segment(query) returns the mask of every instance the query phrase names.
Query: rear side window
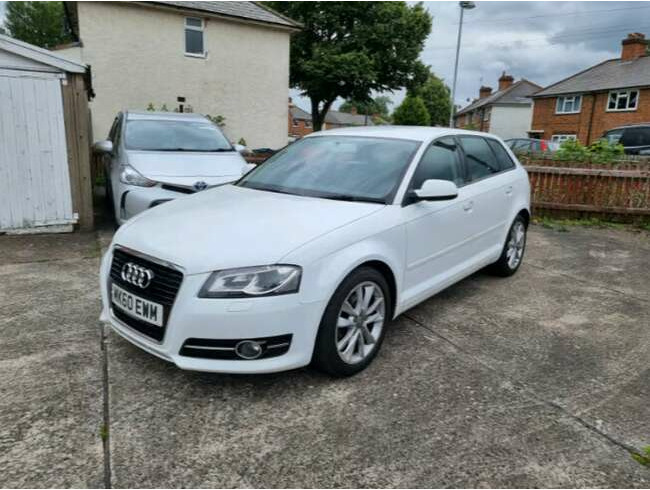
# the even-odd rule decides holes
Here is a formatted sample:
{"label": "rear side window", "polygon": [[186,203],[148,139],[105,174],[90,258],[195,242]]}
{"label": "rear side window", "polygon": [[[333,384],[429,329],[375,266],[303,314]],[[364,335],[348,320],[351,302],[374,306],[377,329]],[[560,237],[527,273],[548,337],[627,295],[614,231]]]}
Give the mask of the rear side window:
{"label": "rear side window", "polygon": [[611,144],[615,144],[619,143],[623,134],[623,129],[618,129],[620,130],[613,130],[605,133],[603,137]]}
{"label": "rear side window", "polygon": [[530,149],[530,142],[527,140],[515,140],[515,143],[510,147],[514,150],[523,151],[529,151]]}
{"label": "rear side window", "polygon": [[460,160],[456,143],[453,138],[441,138],[433,143],[425,152],[416,170],[412,181],[411,188],[416,189],[420,189],[425,180],[434,179],[446,180],[451,181],[460,186],[463,182],[463,178],[460,166]]}
{"label": "rear side window", "polygon": [[478,180],[491,175],[500,171],[500,166],[494,153],[485,139],[481,137],[467,136],[460,136],[461,145],[465,154],[468,172],[468,179],[470,182]]}
{"label": "rear side window", "polygon": [[621,138],[620,143],[627,147],[642,146],[650,145],[650,127],[640,127],[638,128],[627,128],[625,129]]}
{"label": "rear side window", "polygon": [[[488,139],[488,143],[491,148],[496,156],[499,166],[501,171],[509,169],[514,167],[515,165],[509,155],[500,143],[496,140]],[[540,145],[540,149],[534,150],[535,151],[541,151],[541,143]]]}

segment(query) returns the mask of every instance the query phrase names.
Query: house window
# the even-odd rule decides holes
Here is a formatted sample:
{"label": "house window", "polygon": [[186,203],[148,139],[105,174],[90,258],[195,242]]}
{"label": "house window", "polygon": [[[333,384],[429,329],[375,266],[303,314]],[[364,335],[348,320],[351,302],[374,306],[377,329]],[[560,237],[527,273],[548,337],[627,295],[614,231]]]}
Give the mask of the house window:
{"label": "house window", "polygon": [[292,120],[292,125],[293,127],[297,127],[299,126],[299,122],[298,119],[294,118]]}
{"label": "house window", "polygon": [[305,128],[311,128],[312,126],[312,121],[308,120],[305,120],[304,125],[305,123]]}
{"label": "house window", "polygon": [[559,114],[568,114],[579,113],[581,108],[581,95],[575,95],[573,96],[565,96],[557,98],[556,113]]}
{"label": "house window", "polygon": [[490,109],[486,109],[483,114],[483,121],[486,122],[490,120],[491,111]]}
{"label": "house window", "polygon": [[185,54],[192,56],[205,56],[204,45],[204,21],[200,18],[193,18],[189,17],[185,19]]}
{"label": "house window", "polygon": [[551,141],[556,143],[561,144],[566,141],[571,140],[576,140],[577,138],[575,134],[556,134],[552,136]]}
{"label": "house window", "polygon": [[609,95],[607,111],[631,111],[636,110],[638,105],[639,91],[637,90],[621,90],[619,91],[611,91]]}

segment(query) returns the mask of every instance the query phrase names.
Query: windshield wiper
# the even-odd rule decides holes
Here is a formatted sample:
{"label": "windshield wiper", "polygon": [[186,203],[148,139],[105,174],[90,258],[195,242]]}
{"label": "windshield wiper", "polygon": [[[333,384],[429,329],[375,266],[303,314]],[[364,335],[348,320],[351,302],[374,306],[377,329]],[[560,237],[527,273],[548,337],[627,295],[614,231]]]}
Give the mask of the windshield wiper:
{"label": "windshield wiper", "polygon": [[179,148],[162,148],[158,149],[154,149],[144,150],[145,151],[149,151],[172,152],[203,152],[207,153],[216,152],[232,152],[236,150],[232,149],[221,148],[213,149],[201,149]]}
{"label": "windshield wiper", "polygon": [[320,198],[345,201],[354,202],[365,202],[383,204],[387,204],[385,199],[378,198],[357,196],[342,194],[335,194],[319,195],[321,194],[313,196]]}

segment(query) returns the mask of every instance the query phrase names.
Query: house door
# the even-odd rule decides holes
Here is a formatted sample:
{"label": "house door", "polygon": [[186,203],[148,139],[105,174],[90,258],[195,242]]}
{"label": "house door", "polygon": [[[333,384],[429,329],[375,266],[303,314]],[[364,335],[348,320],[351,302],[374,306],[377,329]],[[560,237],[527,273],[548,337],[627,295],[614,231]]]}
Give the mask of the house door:
{"label": "house door", "polygon": [[76,221],[73,215],[60,75],[16,70],[0,70],[0,231],[56,225],[70,225]]}

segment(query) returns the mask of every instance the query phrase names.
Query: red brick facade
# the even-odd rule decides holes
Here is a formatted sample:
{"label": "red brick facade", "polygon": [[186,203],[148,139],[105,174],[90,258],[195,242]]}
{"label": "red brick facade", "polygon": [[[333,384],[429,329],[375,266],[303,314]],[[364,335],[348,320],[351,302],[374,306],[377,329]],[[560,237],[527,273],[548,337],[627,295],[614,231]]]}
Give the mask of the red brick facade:
{"label": "red brick facade", "polygon": [[599,138],[607,130],[619,126],[637,123],[650,122],[650,88],[639,90],[639,96],[637,109],[632,111],[616,112],[607,112],[607,105],[609,92],[601,92],[594,94],[583,93],[580,112],[576,114],[556,114],[557,97],[537,98],[534,102],[532,123],[531,127],[536,137],[551,140],[553,135],[566,134],[574,134],[581,143],[588,144]]}

